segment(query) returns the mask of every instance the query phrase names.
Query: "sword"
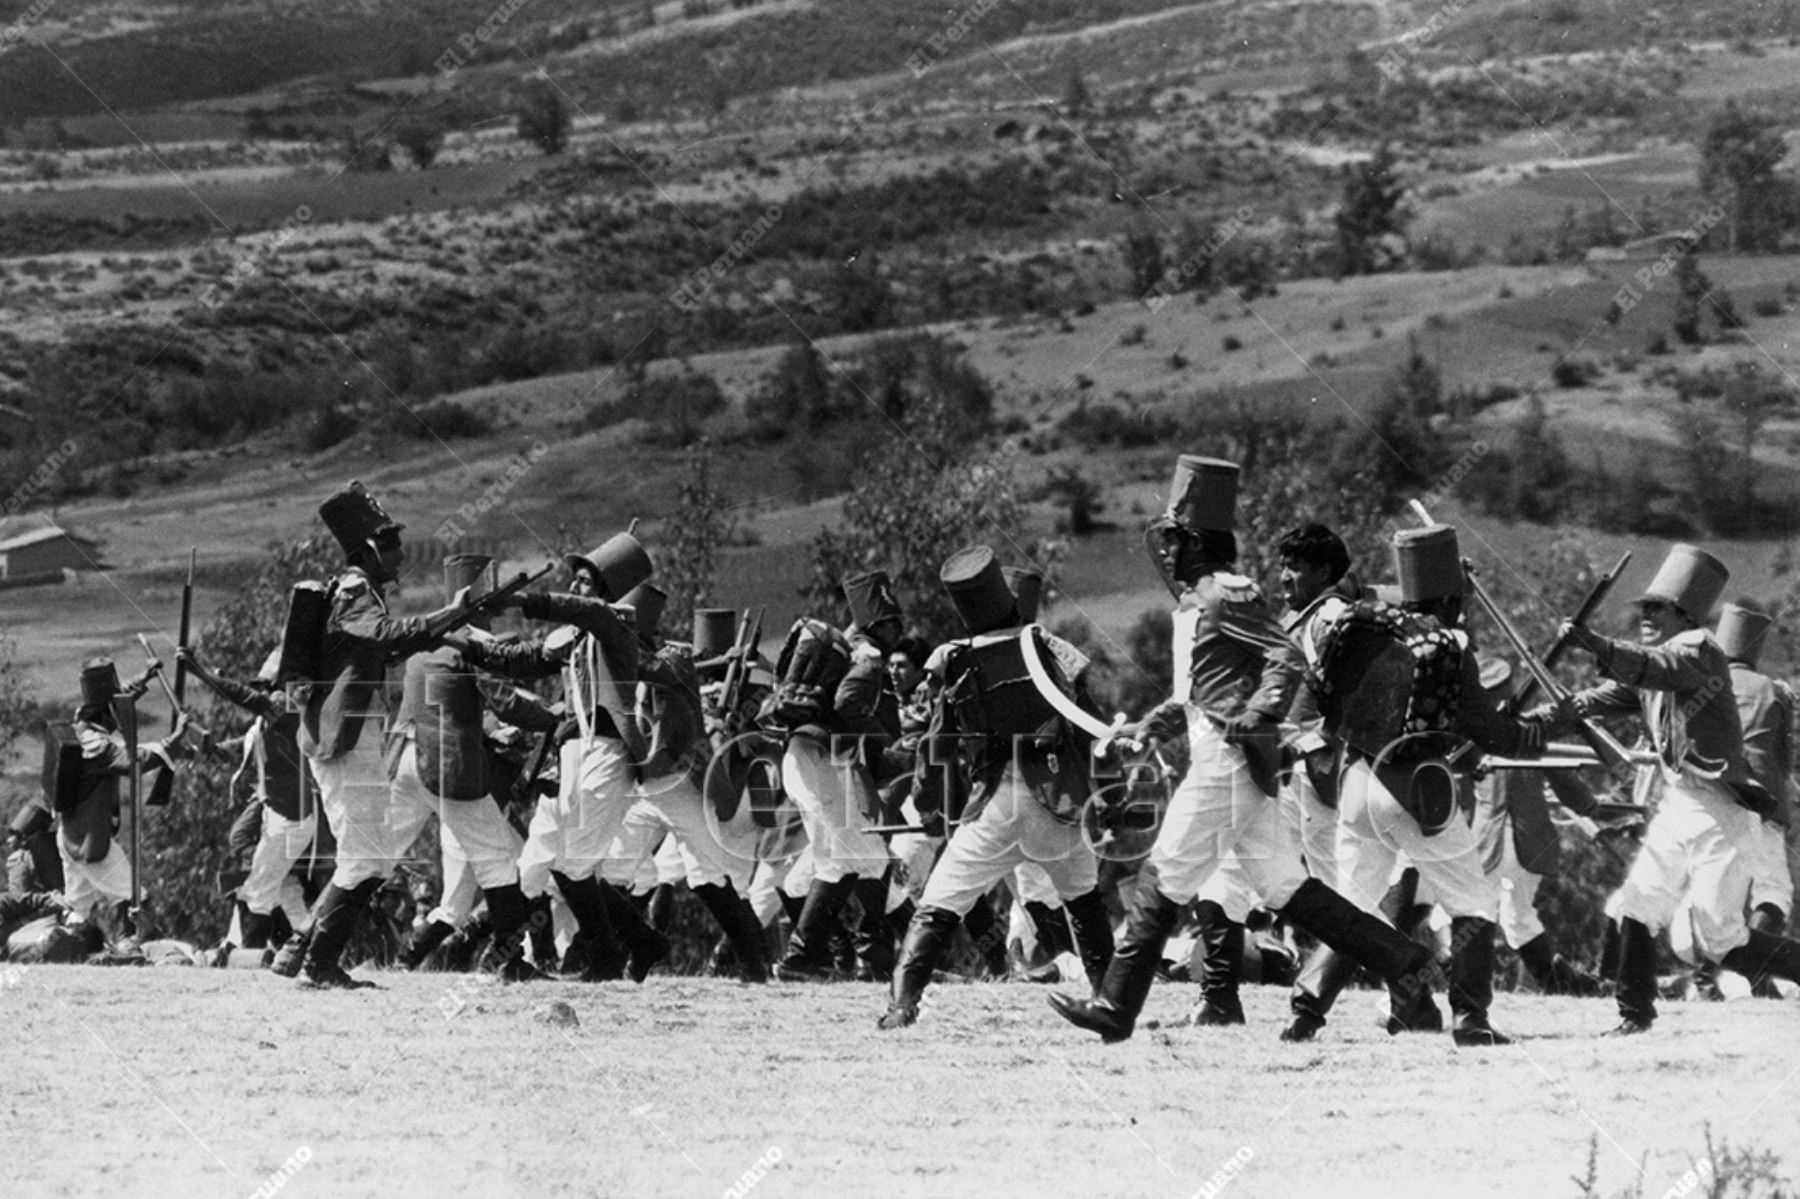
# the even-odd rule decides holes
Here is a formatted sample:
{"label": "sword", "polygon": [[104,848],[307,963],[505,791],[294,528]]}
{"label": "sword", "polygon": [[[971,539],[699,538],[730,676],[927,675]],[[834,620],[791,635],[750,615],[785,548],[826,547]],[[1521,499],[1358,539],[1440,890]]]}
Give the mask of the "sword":
{"label": "sword", "polygon": [[1095,757],[1105,756],[1115,741],[1120,740],[1129,723],[1122,713],[1116,715],[1112,724],[1108,725],[1084,710],[1056,685],[1042,660],[1035,634],[1044,631],[1042,624],[1032,623],[1020,632],[1021,655],[1029,677],[1040,694],[1057,714],[1096,739],[1093,751]]}

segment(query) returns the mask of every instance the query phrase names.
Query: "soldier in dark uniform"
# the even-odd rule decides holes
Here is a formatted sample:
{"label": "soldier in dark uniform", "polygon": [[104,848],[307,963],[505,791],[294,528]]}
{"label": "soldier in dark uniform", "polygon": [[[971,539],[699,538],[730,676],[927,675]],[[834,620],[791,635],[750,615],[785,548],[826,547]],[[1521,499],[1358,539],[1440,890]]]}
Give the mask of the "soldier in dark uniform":
{"label": "soldier in dark uniform", "polygon": [[[71,787],[59,774],[52,798],[59,824],[59,848],[64,878],[63,896],[71,916],[71,927],[88,938],[90,946],[98,939],[87,930],[97,929],[105,934],[109,952],[120,958],[138,954],[136,917],[130,910],[133,865],[117,838],[121,828],[120,780],[129,776],[135,764],[115,720],[114,699],[126,694],[134,700],[145,692],[155,666],[121,689],[114,663],[103,657],[85,662],[81,676],[82,701],[72,725],[82,751],[77,778]],[[180,743],[188,723],[182,713],[169,737],[160,742],[138,742],[135,766],[144,770],[173,769],[170,751]]]}
{"label": "soldier in dark uniform", "polygon": [[889,853],[881,836],[863,831],[875,815],[885,748],[900,737],[899,704],[887,675],[887,658],[904,634],[900,609],[886,572],[874,571],[847,578],[843,584],[854,622],[833,646],[848,645],[848,665],[808,719],[789,731],[782,772],[784,786],[805,816],[814,869],[812,882],[776,974],[782,981],[808,981],[831,977],[830,939],[841,911],[853,896],[860,909],[855,936],[855,953],[874,979],[892,975],[893,938],[885,923]]}
{"label": "soldier in dark uniform", "polygon": [[270,654],[253,682],[246,683],[220,677],[189,647],[178,647],[177,661],[212,691],[256,718],[245,736],[247,750],[255,766],[254,801],[261,806],[260,825],[248,875],[236,890],[241,947],[258,951],[269,945],[272,917],[281,903],[283,888],[294,865],[312,851],[316,833],[316,813],[298,740],[301,710],[287,691],[274,687],[278,651]]}
{"label": "soldier in dark uniform", "polygon": [[1368,966],[1404,995],[1422,995],[1429,954],[1304,871],[1296,836],[1277,803],[1280,722],[1289,710],[1302,667],[1301,656],[1271,616],[1254,581],[1234,573],[1237,464],[1185,455],[1178,461],[1169,508],[1148,530],[1151,551],[1179,604],[1174,621],[1178,695],[1142,722],[1138,735],[1167,734],[1185,722],[1190,748],[1190,769],[1173,796],[1128,911],[1125,935],[1093,1000],[1054,995],[1051,1003],[1064,1018],[1115,1043],[1130,1037],[1157,973],[1163,947],[1180,916],[1229,851],[1235,850],[1250,883],[1274,912]]}
{"label": "soldier in dark uniform", "polygon": [[990,548],[976,545],[948,558],[940,576],[970,636],[939,648],[931,660],[945,672],[919,757],[915,798],[922,816],[944,818],[951,806],[946,791],[958,785],[964,764],[973,780],[971,796],[954,835],[932,871],[907,933],[890,1004],[877,1026],[886,1031],[913,1025],[932,972],[942,964],[957,923],[994,884],[1023,864],[1035,863],[1046,871],[1067,910],[1091,982],[1097,986],[1112,955],[1112,928],[1098,884],[1098,862],[1079,821],[1091,794],[1088,758],[1092,737],[1076,729],[1038,692],[1023,657],[1034,653],[1050,681],[1073,704],[1085,702],[1085,657],[1070,644],[1035,630],[1022,630],[1015,598]]}
{"label": "soldier in dark uniform", "polygon": [[1762,815],[1777,812],[1773,799],[1746,767],[1741,721],[1726,655],[1704,626],[1730,574],[1717,557],[1686,544],[1673,546],[1639,603],[1640,633],[1637,643],[1612,639],[1566,622],[1562,631],[1577,647],[1590,651],[1605,682],[1575,695],[1575,710],[1583,716],[1641,715],[1657,756],[1655,784],[1660,800],[1627,879],[1608,906],[1620,927],[1617,998],[1621,1020],[1609,1036],[1647,1033],[1656,1017],[1655,934],[1669,925],[1684,898],[1690,901],[1695,952],[1752,980],[1766,973],[1800,982],[1800,945],[1746,926],[1744,911],[1750,885],[1745,855]]}
{"label": "soldier in dark uniform", "polygon": [[[412,656],[406,664],[401,707],[390,727],[388,753],[392,766],[396,838],[410,840],[432,815],[438,816],[444,857],[467,863],[486,903],[493,944],[480,969],[516,982],[531,976],[520,947],[528,915],[517,866],[519,839],[506,818],[490,761],[483,716],[489,711],[513,726],[550,731],[560,722],[540,701],[523,697],[511,688],[483,682],[465,660],[464,648],[484,634],[486,619],[477,619],[467,633],[451,634],[439,648]],[[460,553],[444,559],[445,593],[451,601],[481,591],[492,558]]]}
{"label": "soldier in dark uniform", "polygon": [[406,657],[440,644],[440,629],[460,602],[425,617],[398,618],[388,612],[384,588],[396,581],[403,561],[401,528],[359,482],[354,482],[321,505],[320,514],[344,551],[348,567],[330,586],[330,611],[318,656],[319,676],[307,686],[299,740],[318,788],[320,804],[336,840],[336,869],[315,907],[309,927],[292,938],[272,967],[279,974],[301,973],[303,984],[315,988],[352,988],[374,985],[351,978],[339,961],[362,914],[408,847],[397,843],[389,817],[391,787],[383,751],[388,667]]}
{"label": "soldier in dark uniform", "polygon": [[668,940],[649,926],[628,899],[597,874],[632,802],[637,767],[649,748],[634,718],[640,652],[634,626],[613,604],[650,577],[652,566],[647,552],[631,533],[619,533],[587,555],[570,556],[571,588],[568,593],[535,593],[512,597],[507,603],[532,620],[557,622],[562,626],[543,638],[512,645],[474,642],[463,650],[468,664],[518,679],[544,678],[563,671],[570,718],[560,730],[560,791],[538,802],[518,865],[527,895],[543,894],[551,878],[578,922],[583,981],[611,981],[629,975],[638,983],[670,952]]}

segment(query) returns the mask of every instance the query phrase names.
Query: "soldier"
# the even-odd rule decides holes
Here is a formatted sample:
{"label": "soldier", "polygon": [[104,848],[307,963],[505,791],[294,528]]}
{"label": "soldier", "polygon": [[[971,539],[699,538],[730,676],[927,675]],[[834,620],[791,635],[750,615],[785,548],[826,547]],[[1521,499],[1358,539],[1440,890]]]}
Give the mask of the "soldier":
{"label": "soldier", "polygon": [[1767,973],[1800,981],[1800,946],[1746,926],[1744,912],[1749,886],[1745,857],[1760,815],[1776,813],[1775,801],[1747,769],[1741,721],[1725,654],[1703,626],[1730,575],[1719,559],[1689,544],[1674,545],[1639,600],[1639,639],[1636,644],[1606,637],[1566,621],[1561,631],[1573,644],[1592,653],[1604,683],[1575,695],[1575,710],[1583,716],[1638,714],[1659,760],[1654,784],[1661,798],[1628,876],[1608,907],[1617,914],[1619,945],[1617,999],[1621,1020],[1609,1036],[1647,1033],[1656,1018],[1655,936],[1668,925],[1684,895],[1691,898],[1695,949],[1706,957],[1753,980]]}
{"label": "soldier", "polygon": [[[1425,625],[1403,631],[1411,641],[1430,641],[1432,658],[1443,672],[1434,681],[1449,694],[1419,696],[1416,683],[1404,696],[1366,696],[1355,689],[1361,663],[1338,662],[1327,647],[1321,697],[1344,728],[1346,708],[1385,702],[1405,706],[1390,727],[1410,730],[1379,746],[1364,738],[1345,733],[1347,763],[1339,781],[1338,872],[1344,891],[1370,911],[1377,911],[1402,853],[1417,869],[1453,922],[1448,995],[1454,1018],[1453,1039],[1458,1046],[1492,1046],[1510,1043],[1489,1024],[1499,884],[1484,872],[1479,841],[1456,804],[1456,783],[1441,755],[1462,739],[1490,752],[1514,756],[1539,755],[1545,743],[1548,717],[1519,720],[1501,714],[1482,687],[1474,653],[1460,628],[1465,577],[1455,531],[1445,525],[1397,532],[1393,544],[1403,609],[1429,619]],[[1304,971],[1293,998],[1294,1021],[1284,1036],[1292,1040],[1311,1040],[1351,971],[1337,955],[1321,954]],[[1406,996],[1396,996],[1389,1031],[1434,1031],[1441,1021],[1434,1006],[1405,1006]],[[1336,621],[1329,637],[1346,640],[1361,609],[1352,609]],[[1430,711],[1442,721],[1428,736],[1416,736],[1415,714]],[[1365,728],[1384,713],[1352,712],[1348,721]]]}
{"label": "soldier", "polygon": [[885,922],[889,854],[880,836],[863,831],[875,809],[882,750],[899,735],[899,703],[887,681],[886,661],[903,634],[900,609],[886,572],[874,571],[847,578],[842,584],[853,615],[851,629],[842,634],[818,621],[802,620],[793,627],[777,668],[778,686],[766,708],[771,727],[787,734],[782,766],[782,784],[804,815],[813,865],[813,877],[776,975],[784,981],[818,981],[834,974],[829,942],[840,913],[853,895],[860,908],[855,951],[872,976],[887,977],[892,973],[893,941]]}
{"label": "soldier", "polygon": [[637,767],[647,748],[634,715],[639,651],[631,614],[612,605],[651,576],[652,566],[644,547],[628,532],[617,534],[587,555],[570,555],[571,587],[568,593],[516,595],[507,602],[529,619],[563,624],[547,637],[516,645],[473,643],[463,651],[470,665],[526,680],[565,672],[565,700],[574,716],[557,735],[560,740],[560,792],[537,802],[519,865],[524,890],[533,897],[543,894],[551,879],[578,921],[584,981],[610,981],[628,974],[638,983],[669,953],[668,940],[645,923],[629,900],[596,874],[632,800]]}
{"label": "soldier", "polygon": [[[485,735],[484,714],[491,710],[502,722],[545,732],[560,722],[541,702],[508,688],[480,682],[464,651],[486,632],[486,617],[472,621],[470,631],[448,635],[440,648],[411,656],[406,665],[400,708],[388,732],[396,840],[408,843],[434,814],[439,818],[442,855],[447,862],[466,864],[486,903],[493,944],[480,967],[512,982],[531,977],[520,948],[528,912],[518,873],[519,838],[505,817]],[[479,593],[493,559],[479,554],[456,554],[443,560],[447,602]],[[446,871],[446,886],[454,885],[455,870]]]}
{"label": "soldier", "polygon": [[731,943],[742,980],[756,985],[769,981],[762,931],[732,881],[733,859],[717,835],[716,820],[710,821],[701,788],[711,758],[692,646],[677,642],[657,646],[655,631],[667,596],[647,583],[631,593],[641,647],[636,715],[650,746],[640,765],[641,781],[609,856],[635,858],[665,836],[674,844],[682,877]]}
{"label": "soldier", "polygon": [[[1757,664],[1773,619],[1750,600],[1724,606],[1715,637],[1728,660],[1742,728],[1746,767],[1773,799],[1777,809],[1756,822],[1746,853],[1750,880],[1750,929],[1781,937],[1793,908],[1794,886],[1787,855],[1786,834],[1794,819],[1790,780],[1793,763],[1791,734],[1794,711],[1793,695],[1787,685],[1760,672]],[[1767,978],[1752,980],[1764,997],[1778,997]]]}
{"label": "soldier", "polygon": [[280,650],[270,651],[253,682],[246,683],[224,678],[214,673],[190,647],[178,647],[177,658],[182,667],[224,700],[255,716],[244,737],[245,756],[255,767],[252,801],[260,805],[260,824],[247,878],[236,888],[240,946],[258,951],[268,946],[273,915],[283,904],[293,867],[311,851],[317,830],[316,809],[308,787],[306,763],[298,745],[301,710],[287,692],[274,686]]}
{"label": "soldier", "polygon": [[388,666],[438,644],[460,604],[456,602],[425,617],[401,618],[390,615],[384,589],[397,580],[403,561],[401,529],[360,482],[353,482],[326,500],[318,511],[345,554],[347,569],[330,584],[330,610],[318,652],[318,677],[307,686],[299,739],[319,792],[319,802],[336,841],[336,869],[315,907],[308,927],[291,938],[271,968],[282,975],[303,974],[302,984],[314,988],[354,988],[374,985],[351,978],[339,962],[361,916],[408,847],[397,843],[389,820],[391,787],[383,751]]}
{"label": "soldier", "polygon": [[946,956],[950,937],[967,912],[999,880],[1028,862],[1046,870],[1069,915],[1091,984],[1098,985],[1112,956],[1112,931],[1104,900],[1097,890],[1098,864],[1079,821],[1090,795],[1089,754],[1091,739],[1043,695],[1026,662],[1035,659],[1069,707],[1085,702],[1085,657],[1071,645],[1031,627],[1022,630],[1014,597],[990,548],[976,545],[948,558],[939,575],[970,636],[942,646],[932,659],[943,671],[931,725],[919,757],[916,801],[923,815],[951,815],[945,791],[954,784],[959,760],[966,764],[974,786],[959,825],[931,874],[907,933],[890,1005],[877,1024],[884,1031],[912,1025],[932,973]]}
{"label": "soldier", "polygon": [[1276,799],[1280,720],[1288,713],[1303,660],[1267,610],[1256,583],[1231,571],[1237,556],[1233,527],[1238,469],[1233,462],[1183,455],[1177,463],[1170,506],[1147,530],[1147,540],[1165,581],[1180,602],[1174,617],[1177,697],[1154,712],[1134,731],[1141,736],[1168,731],[1185,718],[1192,764],[1173,797],[1128,911],[1125,936],[1093,1000],[1054,995],[1051,1003],[1065,1019],[1114,1043],[1130,1037],[1156,974],[1162,949],[1183,909],[1234,848],[1252,884],[1274,912],[1374,969],[1404,996],[1424,993],[1426,952],[1303,871],[1295,837]]}
{"label": "soldier", "polygon": [[[138,742],[135,763],[115,715],[115,700],[128,696],[133,702],[146,691],[156,665],[122,688],[112,661],[96,657],[83,664],[80,681],[82,699],[72,726],[81,756],[59,754],[52,804],[59,823],[59,848],[64,879],[63,895],[72,927],[92,948],[103,932],[110,955],[127,960],[138,956],[136,914],[131,910],[134,865],[114,834],[121,824],[120,781],[136,768],[151,770],[173,770],[171,750],[178,746],[188,725],[185,714],[180,714],[169,737],[159,742]],[[134,822],[141,813],[129,813]]]}

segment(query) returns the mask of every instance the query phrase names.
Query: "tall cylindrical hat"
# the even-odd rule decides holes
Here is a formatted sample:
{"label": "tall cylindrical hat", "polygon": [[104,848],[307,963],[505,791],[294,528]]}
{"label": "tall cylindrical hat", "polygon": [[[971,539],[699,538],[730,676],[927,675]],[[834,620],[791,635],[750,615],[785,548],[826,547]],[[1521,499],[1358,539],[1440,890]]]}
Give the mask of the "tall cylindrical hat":
{"label": "tall cylindrical hat", "polygon": [[1002,573],[1017,603],[1019,622],[1025,624],[1036,620],[1043,591],[1044,577],[1042,572],[1034,568],[1002,567]]}
{"label": "tall cylindrical hat", "polygon": [[976,635],[1021,624],[1018,605],[997,559],[989,547],[980,545],[960,550],[945,561],[940,571],[940,580],[969,633]]}
{"label": "tall cylindrical hat", "polygon": [[1715,638],[1729,660],[1738,661],[1755,670],[1764,645],[1765,637],[1773,622],[1769,615],[1758,608],[1738,603],[1724,605],[1717,627]]}
{"label": "tall cylindrical hat", "polygon": [[611,601],[620,599],[638,585],[648,581],[654,572],[648,552],[630,532],[620,532],[585,555],[570,555],[564,560],[575,574],[585,574],[593,581],[598,597]]}
{"label": "tall cylindrical hat", "polygon": [[668,597],[665,591],[651,583],[640,583],[624,596],[622,603],[635,609],[637,631],[641,637],[653,637],[657,632]]}
{"label": "tall cylindrical hat", "polygon": [[83,664],[80,677],[81,697],[82,706],[105,708],[109,710],[114,698],[122,690],[115,665],[110,659],[96,656]]}
{"label": "tall cylindrical hat", "polygon": [[1170,497],[1166,515],[1178,525],[1189,530],[1229,532],[1235,529],[1235,513],[1240,467],[1231,461],[1194,455],[1181,455],[1178,459],[1170,491]]}
{"label": "tall cylindrical hat", "polygon": [[867,629],[884,619],[902,620],[902,612],[890,578],[885,571],[877,570],[846,577],[841,584],[851,611],[853,623],[859,628]]}
{"label": "tall cylindrical hat", "polygon": [[1401,530],[1395,534],[1392,548],[1403,602],[1417,603],[1463,595],[1465,580],[1455,529],[1444,524],[1426,528]]}
{"label": "tall cylindrical hat", "polygon": [[716,664],[735,646],[737,635],[737,614],[735,610],[723,608],[701,608],[694,611],[692,638],[692,646],[696,667],[701,668]]}
{"label": "tall cylindrical hat", "polygon": [[1692,545],[1683,543],[1672,546],[1649,586],[1636,602],[1659,600],[1673,604],[1697,624],[1702,624],[1709,618],[1730,577],[1729,571],[1718,558]]}
{"label": "tall cylindrical hat", "polygon": [[320,515],[346,555],[371,544],[379,534],[390,531],[397,533],[405,527],[392,519],[360,481],[352,481],[343,489],[329,497],[318,509]]}
{"label": "tall cylindrical hat", "polygon": [[454,600],[459,591],[466,587],[470,589],[470,600],[476,599],[488,591],[489,568],[495,560],[487,555],[468,553],[447,555],[443,561],[445,598],[447,603]]}

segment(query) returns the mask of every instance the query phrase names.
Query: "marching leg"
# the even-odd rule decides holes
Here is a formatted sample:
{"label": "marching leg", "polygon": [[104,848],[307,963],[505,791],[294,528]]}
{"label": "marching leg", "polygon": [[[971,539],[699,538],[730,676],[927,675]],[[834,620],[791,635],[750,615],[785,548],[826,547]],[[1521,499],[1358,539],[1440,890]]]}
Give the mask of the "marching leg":
{"label": "marching leg", "polygon": [[1488,1016],[1493,990],[1493,980],[1495,923],[1479,917],[1457,917],[1452,920],[1452,949],[1449,970],[1449,1001],[1454,1020],[1453,1039],[1456,1045],[1466,1047],[1507,1045],[1511,1040],[1490,1027]]}
{"label": "marching leg", "polygon": [[878,1020],[878,1029],[892,1031],[910,1026],[917,1020],[919,1004],[934,971],[943,960],[951,937],[960,920],[955,912],[935,907],[921,907],[913,918],[895,971],[893,996],[888,1009]]}
{"label": "marching leg", "polygon": [[1245,925],[1232,920],[1221,905],[1211,900],[1202,900],[1195,906],[1203,957],[1200,984],[1202,997],[1190,1020],[1196,1026],[1242,1025],[1246,1022],[1239,993],[1243,970]]}
{"label": "marching leg", "polygon": [[858,981],[890,981],[895,965],[895,942],[887,923],[888,884],[884,876],[858,875],[852,889],[861,910],[853,934],[857,962],[855,972]]}
{"label": "marching leg", "polygon": [[632,981],[641,984],[652,968],[668,959],[672,948],[669,940],[646,921],[631,900],[611,884],[594,876],[607,913],[618,936],[622,938],[629,957],[627,972]]}
{"label": "marching leg", "polygon": [[1097,889],[1064,901],[1064,907],[1091,988],[1096,992],[1105,978],[1115,951],[1112,922],[1104,898]]}
{"label": "marching leg", "polygon": [[1640,1034],[1649,1031],[1656,1016],[1656,937],[1645,924],[1626,916],[1619,920],[1619,939],[1618,982],[1616,996],[1621,1022],[1606,1035],[1621,1036]]}
{"label": "marching leg", "polygon": [[1142,878],[1128,916],[1123,943],[1118,946],[1094,999],[1081,999],[1060,993],[1050,996],[1051,1007],[1072,1024],[1099,1034],[1105,1043],[1116,1043],[1130,1038],[1153,983],[1164,946],[1180,916],[1183,907],[1162,894],[1152,878]]}
{"label": "marching leg", "polygon": [[595,982],[616,981],[625,975],[625,961],[601,883],[594,875],[577,880],[557,872],[552,872],[559,890],[575,917],[579,928],[578,936],[586,952],[587,960],[580,981]]}
{"label": "marching leg", "polygon": [[443,920],[435,920],[422,929],[414,931],[399,955],[399,964],[408,971],[417,971],[428,957],[455,931],[455,926]]}
{"label": "marching leg", "polygon": [[741,978],[748,983],[759,984],[768,982],[768,967],[763,955],[762,931],[750,911],[729,883],[721,884],[702,884],[692,889],[729,941],[738,963]]}
{"label": "marching leg", "polygon": [[799,917],[790,936],[787,953],[775,969],[775,976],[782,981],[826,981],[832,976],[833,968],[830,947],[830,938],[855,876],[848,876],[835,882],[813,880]]}
{"label": "marching leg", "polygon": [[359,922],[360,917],[384,882],[381,877],[367,879],[348,890],[334,883],[328,886],[314,915],[313,932],[301,970],[300,985],[313,989],[360,989],[374,987],[374,983],[353,978],[342,968],[340,959]]}

